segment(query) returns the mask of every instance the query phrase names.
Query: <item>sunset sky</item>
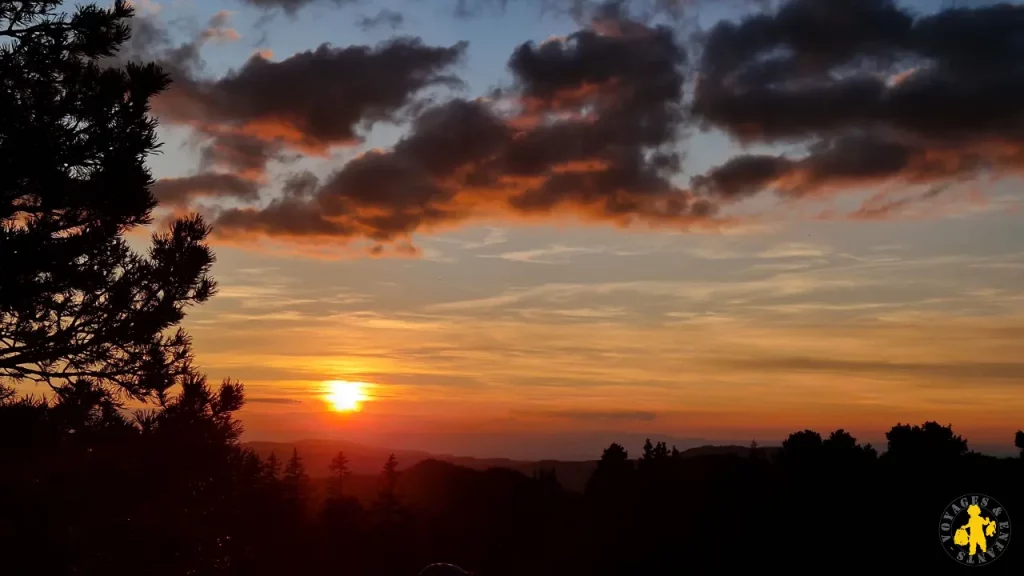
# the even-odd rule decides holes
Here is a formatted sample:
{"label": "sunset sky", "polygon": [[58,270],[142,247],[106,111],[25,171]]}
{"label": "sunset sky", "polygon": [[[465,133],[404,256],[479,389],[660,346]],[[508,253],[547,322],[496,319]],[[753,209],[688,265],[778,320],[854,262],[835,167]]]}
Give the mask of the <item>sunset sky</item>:
{"label": "sunset sky", "polygon": [[[844,428],[876,444],[891,424],[932,419],[951,424],[976,444],[1011,444],[1013,431],[1024,425],[1024,248],[1019,171],[1024,165],[1024,45],[1005,40],[1024,31],[1024,8],[971,3],[979,12],[940,12],[936,1],[902,3],[798,0],[780,9],[768,2],[632,1],[616,5],[567,0],[170,0],[140,2],[130,57],[159,60],[177,81],[154,105],[165,149],[151,161],[163,216],[198,209],[213,223],[220,294],[187,316],[199,364],[215,381],[228,376],[244,382],[249,400],[241,415],[248,439],[343,438],[390,446],[487,456],[554,457],[597,456],[608,438],[639,434],[775,444],[793,430]],[[324,398],[327,380],[366,381],[369,398],[360,412],[334,413]]]}

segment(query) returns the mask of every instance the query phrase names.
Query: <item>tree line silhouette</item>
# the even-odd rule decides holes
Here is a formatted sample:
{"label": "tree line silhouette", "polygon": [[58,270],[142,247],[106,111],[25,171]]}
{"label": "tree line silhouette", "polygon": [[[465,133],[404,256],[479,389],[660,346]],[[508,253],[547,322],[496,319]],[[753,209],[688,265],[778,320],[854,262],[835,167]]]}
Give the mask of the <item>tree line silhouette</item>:
{"label": "tree line silhouette", "polygon": [[[939,517],[950,500],[975,491],[996,497],[1011,515],[1023,506],[1024,459],[977,455],[950,427],[932,423],[893,426],[881,455],[840,429],[825,437],[808,430],[794,433],[776,449],[755,447],[746,453],[688,456],[661,443],[648,442],[637,458],[616,443],[605,449],[582,494],[562,488],[553,472],[542,470],[532,476],[505,469],[477,471],[430,459],[400,472],[394,455],[383,464],[372,495],[353,495],[349,485],[352,475],[342,452],[331,462],[331,478],[311,479],[297,450],[283,462],[272,454],[264,459],[238,443],[239,424],[231,415],[242,403],[241,387],[228,383],[215,392],[201,377],[184,379],[180,393],[156,410],[127,415],[85,390],[70,389],[50,400],[11,397],[0,404],[1,463],[0,490],[6,502],[0,520],[0,552],[15,574],[305,574],[412,575],[429,562],[453,562],[479,575],[701,573],[730,568],[861,569],[882,566],[952,573],[958,566],[941,551],[937,534]],[[1013,545],[991,566],[1000,572],[1015,566]]]}
{"label": "tree line silhouette", "polygon": [[[273,456],[264,459],[239,444],[243,385],[228,379],[214,387],[194,365],[189,337],[179,328],[186,309],[215,294],[206,222],[197,215],[182,216],[153,237],[145,255],[132,250],[124,237],[131,229],[151,223],[155,204],[146,157],[159,148],[148,102],[169,85],[168,77],[155,65],[118,64],[114,59],[130,35],[131,6],[120,0],[107,9],[89,5],[64,15],[57,0],[0,0],[0,327],[0,574],[265,575],[300,574],[409,575],[430,562],[458,563],[480,575],[613,575],[706,573],[733,568],[781,568],[806,572],[902,568],[948,574],[955,566],[939,547],[936,529],[945,504],[967,491],[991,494],[1011,512],[1024,509],[1022,458],[992,458],[969,451],[967,441],[938,423],[893,426],[882,455],[840,429],[824,437],[810,430],[793,433],[777,451],[754,447],[747,453],[688,457],[663,443],[648,443],[636,459],[617,443],[606,448],[583,493],[565,490],[551,470],[528,476],[503,468],[480,472],[428,460],[401,472],[394,456],[383,464],[372,498],[358,498],[349,491],[350,470],[343,453],[333,460],[328,481],[311,480],[297,451],[283,463]],[[993,565],[998,570],[1013,569],[1013,546]],[[1024,459],[1024,431],[1014,437]]]}

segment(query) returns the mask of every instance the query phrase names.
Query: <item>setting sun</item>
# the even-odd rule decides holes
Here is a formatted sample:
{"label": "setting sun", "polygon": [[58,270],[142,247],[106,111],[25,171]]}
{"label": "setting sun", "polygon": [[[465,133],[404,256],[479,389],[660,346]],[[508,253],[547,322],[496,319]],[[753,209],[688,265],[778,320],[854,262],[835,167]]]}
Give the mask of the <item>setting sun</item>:
{"label": "setting sun", "polygon": [[367,385],[361,382],[339,381],[331,381],[326,383],[327,391],[326,399],[333,410],[340,412],[348,412],[359,411],[361,408],[361,404],[367,400],[366,389]]}

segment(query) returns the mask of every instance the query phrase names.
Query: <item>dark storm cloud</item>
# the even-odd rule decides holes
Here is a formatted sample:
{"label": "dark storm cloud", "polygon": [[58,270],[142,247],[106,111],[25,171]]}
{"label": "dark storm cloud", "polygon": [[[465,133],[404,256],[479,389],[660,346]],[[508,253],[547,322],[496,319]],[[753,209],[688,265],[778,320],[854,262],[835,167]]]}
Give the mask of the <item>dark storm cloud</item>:
{"label": "dark storm cloud", "polygon": [[[839,128],[871,119],[876,104],[885,92],[885,79],[876,74],[908,43],[913,21],[889,0],[792,0],[772,15],[756,15],[739,23],[721,22],[711,30],[703,46],[701,73],[694,109],[698,116],[739,136],[772,140]],[[839,77],[832,74],[841,66],[849,69]]]}
{"label": "dark storm cloud", "polygon": [[[690,179],[694,193],[723,202],[740,201],[767,189],[788,197],[808,196],[838,191],[848,187],[869,186],[880,182],[896,180],[909,185],[942,182],[949,184],[970,178],[985,170],[995,172],[1016,170],[1024,161],[1021,150],[1011,146],[977,144],[973,149],[956,142],[931,141],[868,131],[849,131],[833,138],[816,142],[808,146],[807,154],[796,159],[782,155],[742,155],[734,157],[704,174]],[[926,193],[915,196],[919,201],[929,200],[936,195]],[[892,213],[897,206],[891,206],[884,213]],[[909,205],[904,199],[899,206]]]}
{"label": "dark storm cloud", "polygon": [[[675,149],[683,119],[681,103],[685,54],[669,29],[645,27],[623,19],[617,26],[582,30],[566,39],[519,46],[508,61],[516,86],[489,101],[457,99],[425,110],[414,122],[408,135],[388,151],[372,151],[352,160],[329,178],[308,202],[285,196],[262,209],[235,209],[222,212],[216,228],[225,234],[256,232],[273,235],[356,237],[385,242],[475,216],[498,213],[523,216],[567,212],[586,218],[625,225],[636,222],[684,225],[706,219],[714,210],[709,203],[695,200],[668,180],[680,164]],[[504,106],[514,108],[514,113],[499,113]]]}
{"label": "dark storm cloud", "polygon": [[868,132],[852,132],[810,146],[808,154],[798,159],[769,155],[743,155],[735,157],[705,174],[693,178],[691,183],[695,191],[727,201],[741,200],[768,188],[789,196],[802,196],[816,193],[834,186],[866,184],[897,177],[912,183],[947,178],[973,171],[985,160],[980,155],[972,155],[957,149],[928,148],[923,144],[915,145]]}
{"label": "dark storm cloud", "polygon": [[461,43],[448,47],[425,46],[418,38],[396,38],[375,47],[355,46],[339,48],[324,44],[315,49],[298,53],[280,61],[273,61],[261,53],[254,55],[241,67],[216,80],[193,80],[182,85],[176,98],[171,98],[162,112],[172,121],[202,125],[209,131],[239,132],[269,140],[284,140],[292,145],[313,150],[321,150],[333,144],[352,143],[361,139],[357,131],[363,124],[394,119],[398,112],[410,103],[417,92],[433,85],[460,86],[460,81],[445,71],[463,57],[467,44]]}
{"label": "dark storm cloud", "polygon": [[362,31],[369,31],[381,28],[387,28],[395,30],[401,27],[404,21],[403,15],[399,12],[382,8],[375,16],[368,16],[364,15],[357,18],[356,24]]}
{"label": "dark storm cloud", "polygon": [[132,19],[130,25],[130,36],[122,47],[120,52],[117,56],[117,61],[135,61],[156,59],[158,51],[165,50],[171,44],[170,37],[167,31],[154,16],[136,15]]}
{"label": "dark storm cloud", "polygon": [[282,147],[280,143],[266,140],[249,135],[228,133],[215,136],[201,151],[200,166],[201,170],[216,169],[222,169],[231,171],[250,180],[261,180],[270,160],[281,158],[282,152]]}
{"label": "dark storm cloud", "polygon": [[282,188],[285,197],[292,198],[299,198],[303,199],[311,197],[316,191],[319,184],[319,180],[313,172],[306,171],[301,172],[288,175],[285,179]]}
{"label": "dark storm cloud", "polygon": [[396,119],[404,109],[414,103],[418,92],[432,86],[461,87],[461,82],[447,71],[465,56],[466,43],[445,47],[426,46],[418,38],[395,38],[375,46],[353,46],[338,48],[325,44],[274,62],[268,54],[256,53],[240,67],[219,78],[203,78],[200,51],[209,41],[237,38],[237,33],[226,27],[228,12],[219,13],[190,40],[175,46],[161,23],[152,16],[134,18],[133,37],[119,59],[155,61],[161,64],[174,81],[169,90],[154,99],[154,110],[162,121],[192,126],[202,138],[201,168],[216,167],[236,171],[251,179],[260,179],[269,161],[285,159],[290,152],[324,155],[331,146],[358,144],[361,131],[376,122]]}
{"label": "dark storm cloud", "polygon": [[692,178],[692,185],[695,190],[709,196],[714,196],[724,201],[735,201],[757,194],[791,170],[795,162],[782,156],[762,155],[741,155],[733,158],[705,174]]}
{"label": "dark storm cloud", "polygon": [[744,155],[692,180],[703,193],[733,200],[752,195],[765,188],[800,194],[823,188],[897,178],[919,183],[973,175],[983,171],[1018,170],[1024,162],[1024,6],[1006,4],[972,9],[952,9],[917,17],[888,0],[791,0],[774,13],[752,16],[738,23],[721,22],[708,33],[700,62],[700,79],[692,108],[696,118],[747,142],[784,142],[808,144],[807,154],[800,158]]}
{"label": "dark storm cloud", "polygon": [[431,109],[417,120],[410,135],[398,143],[392,152],[370,152],[350,161],[336,173],[309,199],[288,195],[261,209],[237,209],[225,211],[217,221],[217,229],[223,232],[258,232],[273,236],[335,236],[343,238],[362,237],[378,240],[387,240],[406,234],[423,225],[457,218],[457,214],[445,208],[457,192],[444,186],[441,180],[463,167],[471,167],[491,150],[496,150],[508,142],[512,135],[501,121],[478,103],[457,100],[442,107]]}
{"label": "dark storm cloud", "polygon": [[[320,47],[278,60],[260,53],[221,78],[203,78],[199,50],[211,40],[231,38],[225,16],[187,43],[172,47],[161,30],[140,24],[133,49],[157,53],[176,79],[173,87],[153,104],[163,120],[191,126],[202,136],[201,171],[229,171],[242,181],[266,182],[267,163],[300,153],[324,156],[330,147],[358,144],[372,123],[413,119],[409,130],[392,149],[367,151],[322,180],[303,172],[285,179],[281,196],[266,205],[221,210],[216,222],[216,233],[401,243],[414,233],[449,226],[475,217],[532,217],[565,214],[618,225],[643,224],[683,227],[727,220],[717,209],[770,189],[790,200],[893,181],[932,186],[928,191],[865,206],[853,217],[883,218],[909,203],[932,200],[948,181],[1024,168],[1024,7],[1008,5],[916,15],[887,0],[790,0],[772,11],[717,25],[698,37],[699,74],[691,100],[684,100],[684,72],[691,64],[680,40],[680,26],[652,26],[649,15],[682,8],[686,1],[652,0],[645,2],[554,2],[584,24],[570,37],[520,45],[507,60],[513,83],[484,98],[433,103],[422,95],[427,88],[462,86],[451,70],[466,55],[466,43],[434,48],[414,38],[395,38],[376,46]],[[720,129],[744,142],[795,145],[785,154],[742,154],[691,180],[689,190],[672,181],[682,171],[681,144],[696,123]],[[249,2],[294,11],[314,2]]]}
{"label": "dark storm cloud", "polygon": [[203,117],[203,107],[196,97],[198,90],[198,78],[204,66],[200,51],[211,41],[238,40],[238,32],[227,26],[231,13],[222,11],[214,15],[204,28],[193,34],[191,39],[175,45],[168,31],[155,15],[136,16],[131,23],[132,36],[114,61],[157,62],[172,79],[171,87],[154,100],[154,109],[165,119],[176,120],[195,126],[205,136],[201,151],[200,170],[205,172],[212,168],[220,168],[232,171],[245,178],[254,180],[261,179],[269,160],[282,157],[282,146],[278,143],[248,135],[217,130],[212,134],[205,134],[199,118]]}
{"label": "dark storm cloud", "polygon": [[[584,23],[610,5],[621,6],[623,10],[628,10],[636,19],[647,20],[658,17],[666,18],[672,21],[680,21],[686,13],[696,7],[703,0],[510,0],[446,0],[452,7],[453,16],[465,19],[505,13],[510,7],[524,6],[537,11],[539,15],[553,17],[569,17],[579,23]],[[738,5],[747,3],[752,0],[714,0],[719,4],[725,3]]]}
{"label": "dark storm cloud", "polygon": [[933,186],[922,193],[912,195],[908,197],[890,198],[883,194],[870,199],[855,211],[850,214],[849,218],[853,220],[885,220],[906,208],[937,198],[946,192],[949,187],[948,183]]}
{"label": "dark storm cloud", "polygon": [[309,6],[318,5],[341,7],[359,2],[361,0],[238,0],[243,4],[267,11],[280,10],[286,14],[292,16],[296,15],[299,11]]}
{"label": "dark storm cloud", "polygon": [[161,204],[179,207],[186,207],[195,199],[207,197],[232,198],[243,201],[252,202],[258,200],[258,186],[254,183],[232,174],[218,173],[204,173],[191,176],[175,178],[165,178],[156,181],[152,188],[153,194]]}
{"label": "dark storm cloud", "polygon": [[135,15],[130,24],[131,36],[112,62],[118,64],[128,61],[141,62],[155,61],[160,64],[175,82],[184,81],[203,67],[203,61],[200,55],[202,48],[211,42],[237,40],[240,36],[236,30],[228,26],[232,14],[227,11],[220,11],[212,16],[204,27],[192,26],[193,30],[188,40],[179,44],[173,44],[169,31],[156,15]]}
{"label": "dark storm cloud", "polygon": [[348,227],[331,222],[325,219],[314,203],[288,198],[274,200],[264,209],[228,209],[221,212],[215,223],[214,231],[222,235],[254,234],[264,236],[327,236],[350,237],[355,235],[355,231]]}
{"label": "dark storm cloud", "polygon": [[916,19],[887,0],[793,0],[772,16],[756,16],[739,24],[721,23],[709,33],[701,63],[701,80],[694,108],[702,118],[737,135],[771,140],[802,137],[875,124],[935,139],[998,137],[1018,140],[1022,137],[1024,74],[1024,6],[1000,5],[974,9],[952,9]]}

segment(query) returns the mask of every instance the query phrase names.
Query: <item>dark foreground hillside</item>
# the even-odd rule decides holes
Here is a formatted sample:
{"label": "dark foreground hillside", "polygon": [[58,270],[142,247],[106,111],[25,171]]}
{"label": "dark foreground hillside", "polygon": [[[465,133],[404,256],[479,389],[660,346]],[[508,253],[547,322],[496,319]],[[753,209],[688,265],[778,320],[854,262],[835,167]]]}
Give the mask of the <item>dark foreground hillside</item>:
{"label": "dark foreground hillside", "polygon": [[[839,430],[824,438],[811,431],[795,433],[771,456],[763,450],[686,456],[660,443],[647,445],[640,455],[631,455],[615,443],[605,450],[580,492],[563,488],[556,473],[541,468],[531,474],[500,468],[476,470],[428,458],[400,471],[397,458],[389,458],[376,477],[352,474],[344,453],[332,458],[330,478],[311,480],[300,453],[262,458],[238,444],[238,424],[216,408],[218,395],[196,388],[148,416],[129,421],[120,411],[84,410],[80,402],[9,400],[0,404],[0,491],[5,497],[0,523],[2,574],[263,575],[345,574],[375,576],[415,575],[425,564],[444,561],[459,564],[480,576],[706,574],[752,569],[806,573],[856,573],[868,570],[898,570],[924,574],[971,573],[1020,574],[1024,552],[1012,535],[1012,524],[999,523],[987,538],[989,554],[967,555],[969,546],[944,545],[986,568],[961,566],[944,551],[939,532],[948,503],[975,492],[999,500],[999,521],[1024,516],[1024,467],[1020,458],[998,458],[970,453],[967,442],[939,424],[893,427],[884,455]],[[997,503],[986,501],[982,516],[996,517]],[[952,529],[969,523],[965,506]]]}

